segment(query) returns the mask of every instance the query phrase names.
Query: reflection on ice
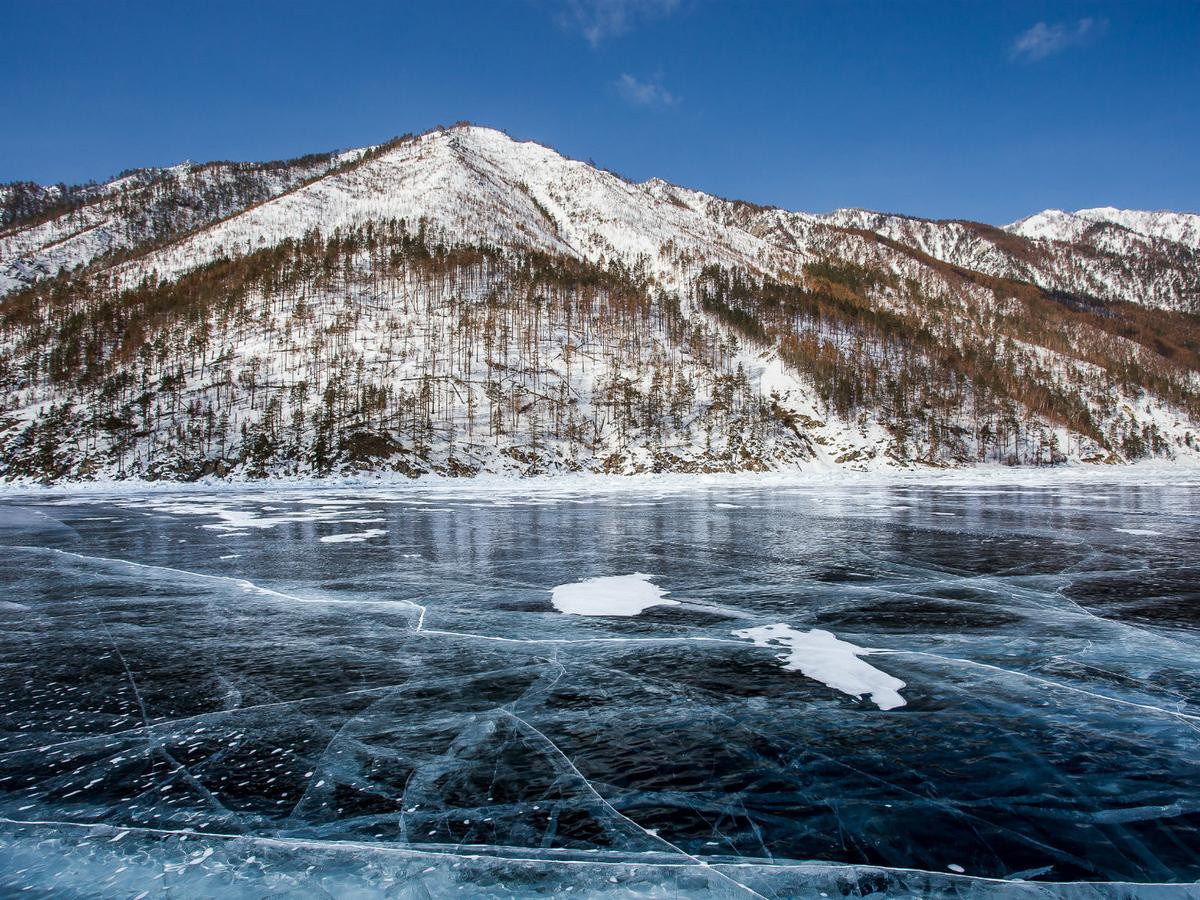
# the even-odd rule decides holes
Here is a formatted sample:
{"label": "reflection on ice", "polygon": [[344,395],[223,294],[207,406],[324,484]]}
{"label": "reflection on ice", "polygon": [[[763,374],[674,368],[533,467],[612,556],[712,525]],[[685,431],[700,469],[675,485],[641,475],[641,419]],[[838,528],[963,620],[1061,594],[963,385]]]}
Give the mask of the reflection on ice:
{"label": "reflection on ice", "polygon": [[386,529],[368,529],[360,532],[351,532],[326,535],[319,538],[322,543],[360,543],[368,540],[372,538],[379,537],[387,534]]}
{"label": "reflection on ice", "polygon": [[782,648],[786,651],[779,657],[785,669],[797,671],[836,690],[854,697],[869,696],[879,709],[886,710],[904,706],[906,702],[898,691],[906,686],[904,682],[862,661],[859,657],[872,651],[839,639],[830,632],[819,629],[802,632],[781,623],[733,631],[736,636],[751,639],[757,646]]}

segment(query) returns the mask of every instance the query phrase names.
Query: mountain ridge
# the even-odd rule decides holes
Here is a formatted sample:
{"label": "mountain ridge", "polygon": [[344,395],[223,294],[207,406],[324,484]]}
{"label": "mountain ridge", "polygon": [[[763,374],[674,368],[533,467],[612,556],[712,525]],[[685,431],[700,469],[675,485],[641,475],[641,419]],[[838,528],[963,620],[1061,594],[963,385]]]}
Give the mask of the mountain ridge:
{"label": "mountain ridge", "polygon": [[[845,209],[819,216],[721,198],[652,178],[638,183],[492,129],[461,125],[364,148],[270,164],[186,164],[95,189],[88,202],[42,221],[0,230],[0,379],[11,398],[0,410],[1,476],[13,478],[186,477],[216,473],[292,474],[352,467],[429,471],[717,471],[821,465],[861,467],[1189,457],[1196,453],[1200,293],[1200,216],[1115,210],[1045,211],[1004,227]],[[321,438],[307,393],[327,391],[337,367],[353,357],[358,388],[389,414],[365,417],[362,397],[326,411]],[[585,332],[603,345],[588,363],[575,367],[576,337]],[[492,410],[487,443],[476,439],[479,408]],[[424,384],[420,423],[405,378]],[[183,437],[204,416],[208,438],[196,446]],[[299,334],[314,347],[307,362],[288,349]],[[221,361],[221,381],[208,381],[210,347]],[[231,418],[219,447],[211,445],[221,414]],[[256,382],[266,376],[272,407],[261,406]],[[515,406],[503,427],[495,416],[504,403]],[[548,417],[556,423],[554,442],[540,434]]]}
{"label": "mountain ridge", "polygon": [[[465,134],[473,139],[486,135],[487,149],[494,151],[497,144],[518,148],[531,148],[566,165],[583,167],[673,204],[690,197],[689,208],[703,207],[710,217],[720,211],[728,217],[732,210],[751,210],[752,226],[765,230],[765,221],[773,218],[787,221],[792,229],[821,225],[857,227],[894,236],[908,233],[905,237],[933,256],[948,262],[965,262],[953,247],[938,242],[910,230],[947,231],[961,239],[964,233],[1005,233],[1038,241],[1074,242],[1090,227],[1101,225],[1117,226],[1142,237],[1166,241],[1200,252],[1200,214],[1140,211],[1104,207],[1068,212],[1047,208],[1003,227],[959,219],[935,219],[849,207],[822,214],[795,211],[702,193],[654,176],[638,183],[589,163],[564,157],[545,145],[531,140],[518,141],[495,129],[468,125],[460,125],[416,135],[408,135],[384,144],[299,158],[303,160],[324,157],[340,164],[364,157],[382,148],[424,144]],[[102,193],[133,178],[177,172],[199,172],[223,167],[244,168],[263,166],[282,168],[300,160],[268,163],[184,163],[164,169],[138,170],[94,188]],[[4,243],[12,228],[0,232],[0,266],[11,266],[29,247]],[[294,183],[257,201],[267,203],[304,185]],[[0,280],[0,293],[20,287],[19,282]],[[1187,301],[1192,312],[1197,301],[1194,285]],[[88,263],[92,257],[85,252],[71,263]],[[32,269],[46,275],[53,267],[33,265]],[[201,222],[199,228],[218,223]],[[1002,265],[998,259],[992,259],[992,265]],[[318,177],[329,173],[317,171]]]}

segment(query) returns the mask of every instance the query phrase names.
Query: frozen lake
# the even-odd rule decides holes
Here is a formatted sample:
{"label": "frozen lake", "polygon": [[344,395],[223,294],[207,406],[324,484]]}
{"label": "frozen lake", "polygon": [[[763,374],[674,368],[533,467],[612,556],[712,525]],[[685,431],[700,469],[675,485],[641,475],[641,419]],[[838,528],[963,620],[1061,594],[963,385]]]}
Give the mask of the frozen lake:
{"label": "frozen lake", "polygon": [[1139,896],[1194,896],[1200,868],[1200,486],[1185,480],[1175,485],[1068,483],[1057,487],[893,484],[631,488],[606,493],[388,488],[0,494],[0,895],[71,897],[550,895],[821,897],[883,890],[903,896],[1125,896],[1132,881]]}

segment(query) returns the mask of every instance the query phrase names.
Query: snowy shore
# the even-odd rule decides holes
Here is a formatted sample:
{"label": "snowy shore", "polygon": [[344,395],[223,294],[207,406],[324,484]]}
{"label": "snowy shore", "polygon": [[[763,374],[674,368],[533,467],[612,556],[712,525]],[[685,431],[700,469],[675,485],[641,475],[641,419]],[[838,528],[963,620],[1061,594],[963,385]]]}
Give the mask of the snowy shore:
{"label": "snowy shore", "polygon": [[695,490],[782,489],[881,485],[1050,487],[1069,484],[1113,484],[1155,486],[1200,483],[1200,463],[1146,461],[1112,466],[1077,464],[1049,467],[1017,467],[990,465],[956,468],[883,469],[862,472],[829,467],[789,471],[704,474],[675,473],[623,475],[580,473],[528,477],[488,474],[471,477],[448,477],[431,474],[413,478],[394,473],[367,473],[319,478],[226,479],[206,478],[191,482],[104,479],[43,484],[29,481],[0,482],[0,496],[76,493],[119,495],[138,493],[281,493],[380,489],[475,497],[497,493],[508,495],[584,495],[631,492],[672,493]]}

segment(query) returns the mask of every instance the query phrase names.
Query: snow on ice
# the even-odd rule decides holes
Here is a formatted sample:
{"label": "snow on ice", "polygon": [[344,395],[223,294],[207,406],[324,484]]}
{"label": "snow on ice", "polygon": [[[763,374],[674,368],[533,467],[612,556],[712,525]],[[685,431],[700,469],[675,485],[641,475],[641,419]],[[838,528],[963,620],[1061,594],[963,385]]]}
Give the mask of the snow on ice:
{"label": "snow on ice", "polygon": [[734,631],[735,636],[751,639],[757,646],[782,648],[786,651],[779,657],[787,670],[797,671],[834,689],[854,697],[866,695],[883,711],[903,706],[907,703],[898,691],[906,686],[904,682],[870,665],[858,658],[873,651],[839,639],[829,631],[818,629],[802,632],[781,623]]}
{"label": "snow on ice", "polygon": [[668,605],[678,605],[678,601],[666,598],[666,591],[653,584],[650,580],[656,576],[637,573],[628,575],[597,577],[553,587],[551,602],[560,612],[584,616],[634,616],[653,606]]}

